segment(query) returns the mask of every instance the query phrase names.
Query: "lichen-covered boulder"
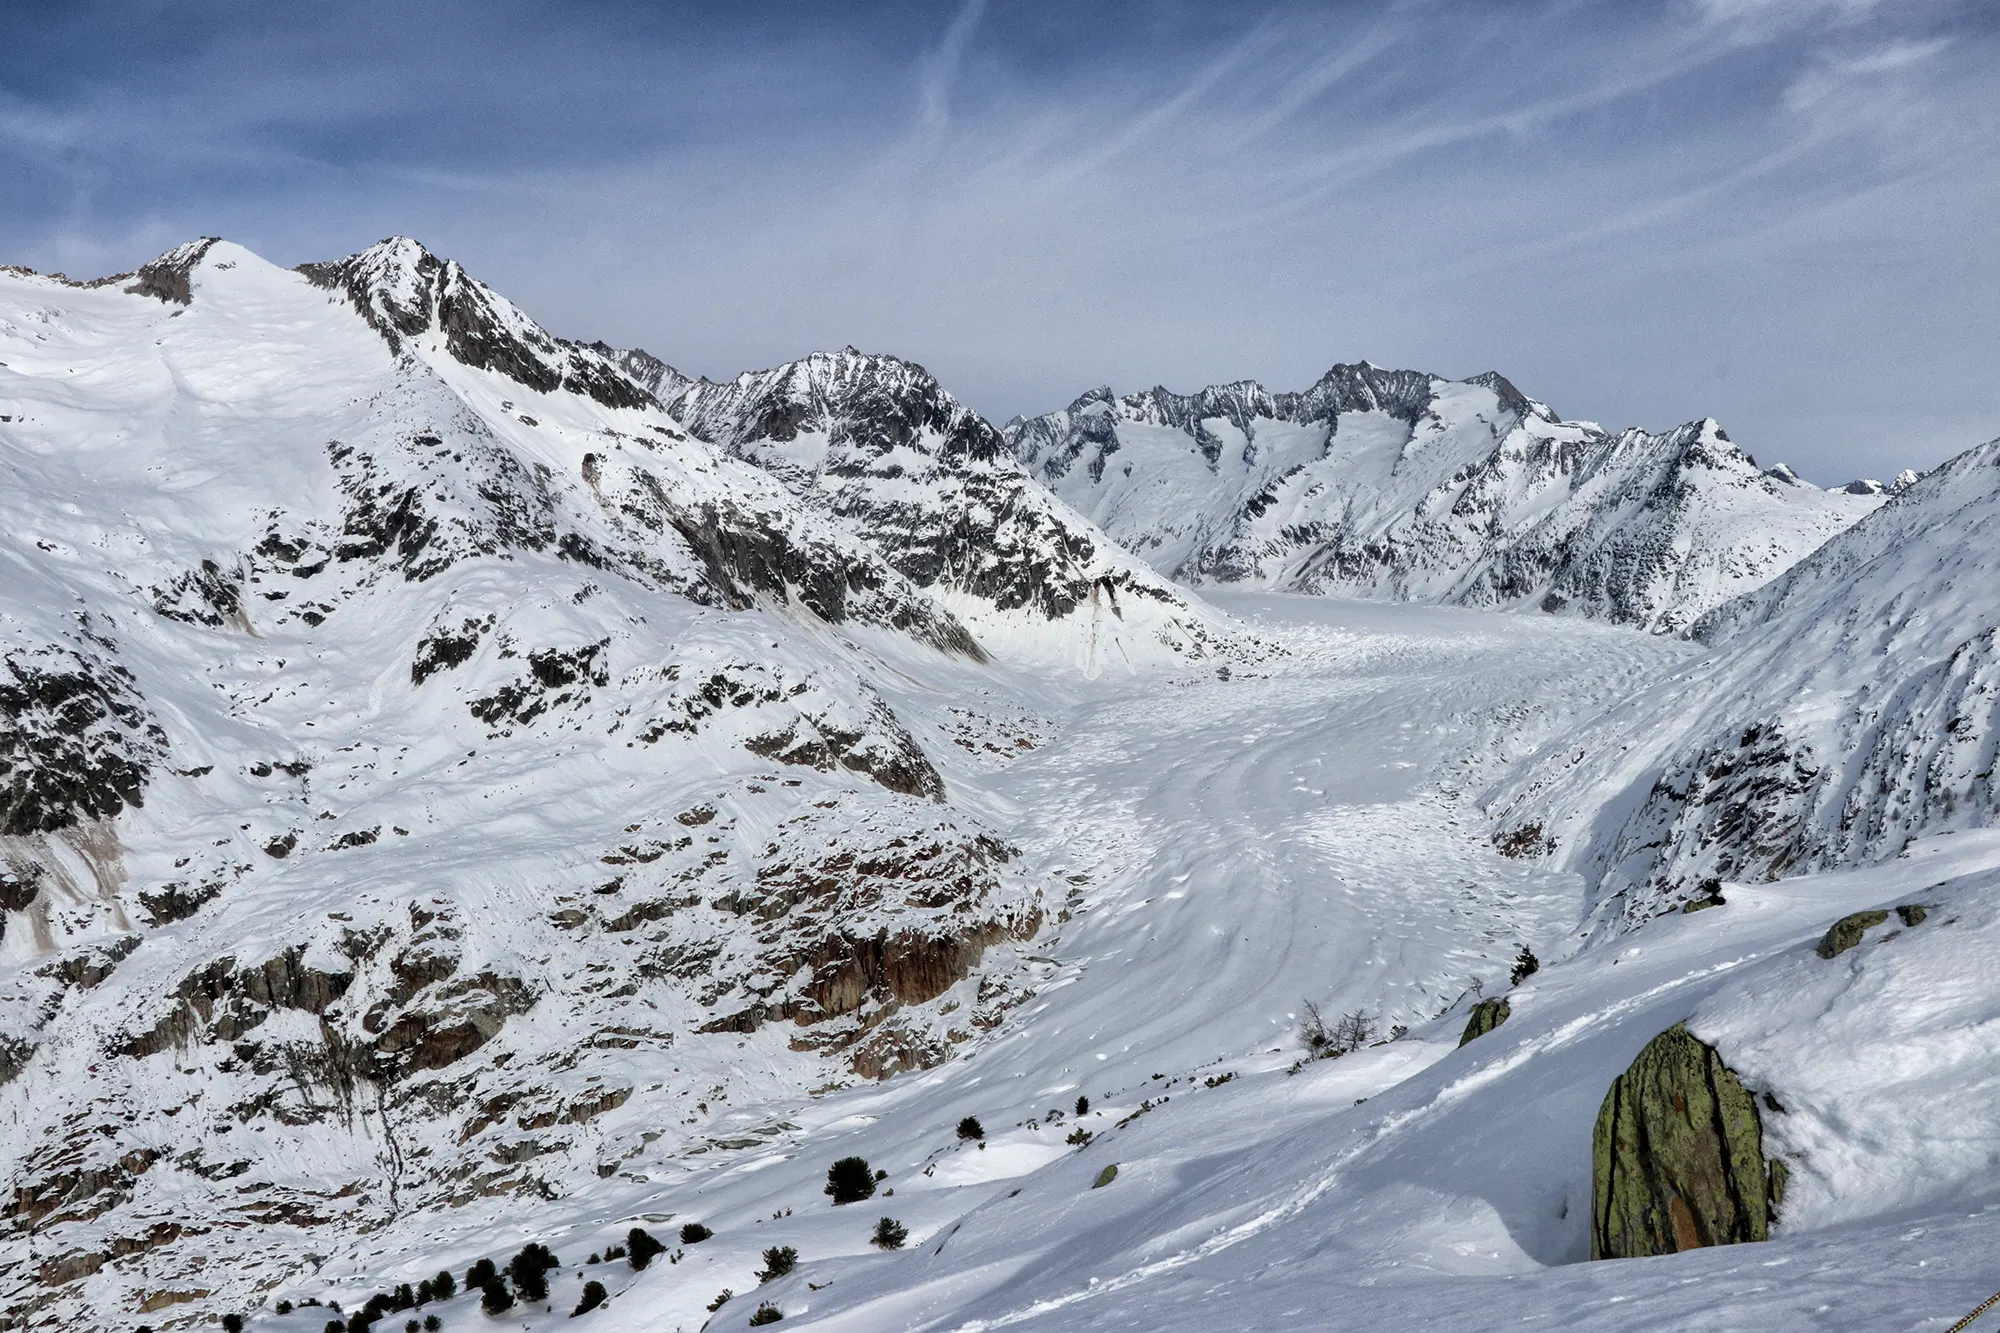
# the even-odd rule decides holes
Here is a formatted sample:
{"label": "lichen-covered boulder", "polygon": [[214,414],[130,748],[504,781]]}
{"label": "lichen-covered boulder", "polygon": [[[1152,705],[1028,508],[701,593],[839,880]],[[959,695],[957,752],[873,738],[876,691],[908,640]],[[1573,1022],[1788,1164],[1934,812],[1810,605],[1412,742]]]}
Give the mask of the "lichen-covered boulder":
{"label": "lichen-covered boulder", "polygon": [[1678,1024],[1652,1040],[1611,1087],[1602,1103],[1593,1138],[1592,1259],[1662,1255],[1704,1246],[1765,1240],[1775,1211],[1774,1186],[1782,1179],[1781,1168],[1767,1167],[1762,1148],[1762,1127],[1756,1101],[1713,1049]]}
{"label": "lichen-covered boulder", "polygon": [[1471,1010],[1459,1044],[1461,1047],[1478,1037],[1485,1035],[1506,1022],[1510,1015],[1510,1002],[1504,998],[1480,1000]]}
{"label": "lichen-covered boulder", "polygon": [[1887,921],[1889,914],[1881,909],[1852,913],[1835,922],[1828,930],[1816,948],[1818,955],[1824,959],[1831,959],[1859,944],[1868,929]]}

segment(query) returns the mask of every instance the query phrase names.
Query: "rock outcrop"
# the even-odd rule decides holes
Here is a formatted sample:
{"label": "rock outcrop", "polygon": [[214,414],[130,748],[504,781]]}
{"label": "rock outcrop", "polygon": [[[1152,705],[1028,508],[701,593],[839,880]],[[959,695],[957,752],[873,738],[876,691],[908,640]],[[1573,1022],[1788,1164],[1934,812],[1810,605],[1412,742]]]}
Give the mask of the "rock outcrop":
{"label": "rock outcrop", "polygon": [[1783,1189],[1784,1167],[1762,1155],[1762,1123],[1755,1099],[1715,1051],[1678,1024],[1652,1040],[1607,1092],[1597,1119],[1593,1139],[1592,1259],[1633,1258],[1766,1239]]}
{"label": "rock outcrop", "polygon": [[1511,1013],[1511,1003],[1504,997],[1480,1000],[1470,1012],[1459,1042],[1462,1046],[1496,1029],[1507,1021]]}

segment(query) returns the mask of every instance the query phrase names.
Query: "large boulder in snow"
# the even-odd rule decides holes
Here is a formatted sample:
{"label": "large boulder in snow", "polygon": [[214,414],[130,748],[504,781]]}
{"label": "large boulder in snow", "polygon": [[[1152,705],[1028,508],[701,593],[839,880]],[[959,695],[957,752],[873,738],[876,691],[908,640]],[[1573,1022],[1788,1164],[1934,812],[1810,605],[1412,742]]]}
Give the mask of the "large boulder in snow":
{"label": "large boulder in snow", "polygon": [[1474,1006],[1470,1013],[1459,1043],[1462,1046],[1496,1029],[1510,1018],[1511,1006],[1506,998],[1482,1000]]}
{"label": "large boulder in snow", "polygon": [[1593,1136],[1592,1259],[1662,1255],[1705,1246],[1765,1240],[1782,1185],[1784,1168],[1774,1162],[1768,1169],[1762,1151],[1762,1125],[1755,1099],[1712,1048],[1678,1025],[1655,1037],[1613,1083],[1602,1104]]}

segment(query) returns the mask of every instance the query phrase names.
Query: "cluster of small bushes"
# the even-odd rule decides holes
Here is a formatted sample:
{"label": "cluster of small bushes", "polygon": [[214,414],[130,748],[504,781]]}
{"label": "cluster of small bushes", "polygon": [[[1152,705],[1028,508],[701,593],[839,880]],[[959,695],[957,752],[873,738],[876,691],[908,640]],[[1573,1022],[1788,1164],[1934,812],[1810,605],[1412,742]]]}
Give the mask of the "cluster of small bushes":
{"label": "cluster of small bushes", "polygon": [[[546,1303],[550,1300],[548,1273],[561,1267],[558,1257],[543,1244],[530,1242],[501,1268],[487,1257],[470,1264],[464,1276],[464,1290],[479,1292],[481,1309],[490,1316],[504,1314],[519,1302]],[[368,1333],[386,1316],[455,1297],[460,1284],[449,1271],[444,1271],[413,1286],[404,1282],[392,1292],[373,1294],[361,1308],[325,1324],[325,1333]],[[667,1247],[642,1227],[630,1229],[625,1244],[590,1255],[590,1263],[623,1258],[636,1270],[642,1270]],[[605,1305],[610,1297],[602,1281],[586,1280],[572,1318]],[[710,1238],[714,1233],[700,1223],[686,1223],[680,1231],[683,1244],[695,1244]],[[406,1321],[406,1333],[435,1333],[442,1325],[436,1314]],[[240,1315],[224,1316],[224,1333],[240,1333],[243,1323]],[[276,1312],[287,1315],[294,1308],[289,1301],[280,1301]],[[327,1309],[340,1314],[340,1305],[332,1302]],[[303,1306],[315,1306],[319,1302],[307,1300]]]}
{"label": "cluster of small bushes", "polygon": [[[457,1285],[450,1272],[442,1272],[415,1285],[404,1283],[389,1292],[379,1292],[370,1296],[360,1308],[346,1313],[344,1318],[329,1319],[324,1326],[324,1333],[369,1333],[376,1324],[391,1315],[417,1309],[434,1301],[448,1300],[457,1293]],[[408,1318],[403,1325],[407,1333],[417,1333],[422,1329],[433,1333],[443,1326],[437,1316],[432,1314],[421,1318]],[[277,1313],[288,1313],[292,1308],[289,1302],[278,1302]],[[225,1333],[237,1333],[229,1324],[230,1316],[224,1319]],[[340,1305],[333,1303],[326,1308],[337,1314],[341,1313]],[[306,1301],[305,1306],[317,1305],[317,1301]]]}
{"label": "cluster of small bushes", "polygon": [[1303,1003],[1305,1016],[1300,1025],[1300,1038],[1307,1050],[1309,1059],[1337,1058],[1361,1048],[1374,1039],[1378,1020],[1364,1011],[1357,1010],[1343,1015],[1331,1023],[1326,1021],[1315,1003],[1309,1000]]}

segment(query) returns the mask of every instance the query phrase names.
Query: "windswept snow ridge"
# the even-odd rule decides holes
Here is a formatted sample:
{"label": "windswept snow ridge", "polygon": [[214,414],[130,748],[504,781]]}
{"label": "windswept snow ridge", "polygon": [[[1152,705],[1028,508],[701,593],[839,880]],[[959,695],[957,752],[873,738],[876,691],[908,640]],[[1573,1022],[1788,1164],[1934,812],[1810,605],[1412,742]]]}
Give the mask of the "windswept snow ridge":
{"label": "windswept snow ridge", "polygon": [[1364,364],[1336,366],[1303,393],[1272,394],[1250,381],[1180,395],[1161,388],[1119,398],[1106,388],[1084,395],[1064,411],[1008,423],[1006,439],[1035,476],[1166,575],[1200,585],[1240,583],[1263,588],[1473,606],[1526,606],[1676,632],[1713,607],[1766,581],[1879,504],[1881,487],[1825,492],[1800,482],[1782,466],[1763,472],[1709,419],[1660,435],[1563,420],[1494,373],[1459,382]]}

